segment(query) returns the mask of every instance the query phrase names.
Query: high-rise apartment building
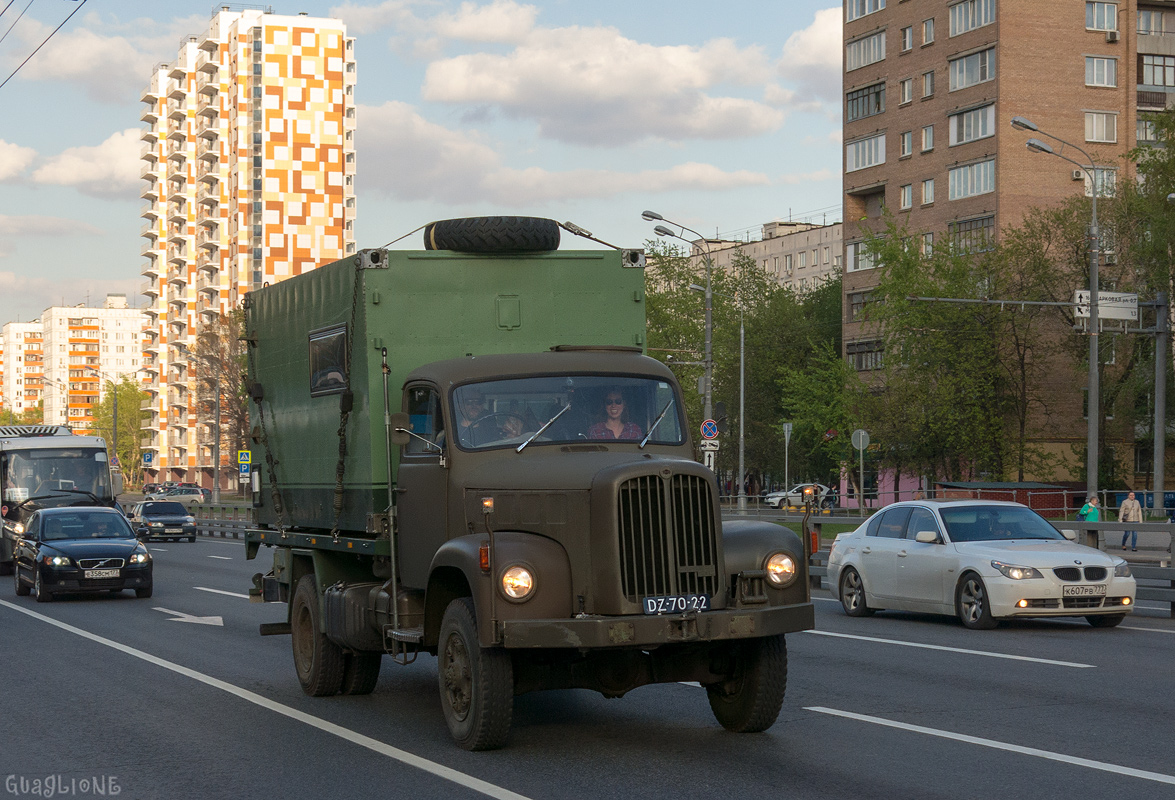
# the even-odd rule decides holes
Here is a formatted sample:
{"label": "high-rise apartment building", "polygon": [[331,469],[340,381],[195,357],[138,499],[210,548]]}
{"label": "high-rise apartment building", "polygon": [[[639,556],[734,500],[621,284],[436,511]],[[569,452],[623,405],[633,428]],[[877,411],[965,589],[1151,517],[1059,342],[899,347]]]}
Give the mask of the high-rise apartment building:
{"label": "high-rise apartment building", "polygon": [[[1025,145],[1030,135],[1009,125],[1013,116],[1025,116],[1041,128],[1086,150],[1093,157],[1100,196],[1112,193],[1116,182],[1133,179],[1125,153],[1149,135],[1144,111],[1163,108],[1175,89],[1175,7],[1162,3],[986,0],[845,0],[844,53],[845,354],[861,371],[879,368],[883,358],[881,341],[857,319],[878,279],[864,246],[871,233],[882,229],[882,208],[888,208],[925,249],[948,239],[966,248],[981,248],[1005,226],[1019,223],[1029,207],[1053,205],[1079,191],[1092,194],[1092,185],[1082,170],[1058,158],[1029,151]],[[1065,155],[1084,163],[1077,150],[1065,149]]]}
{"label": "high-rise apartment building", "polygon": [[184,40],[173,63],[157,65],[142,99],[144,204],[143,292],[148,298],[146,337],[143,346],[144,389],[151,395],[142,444],[151,473],[167,478],[208,481],[212,473],[211,419],[197,420],[196,388],[201,365],[190,354],[202,325],[235,308],[249,291],[354,253],[354,43],[340,20],[233,10],[225,6],[214,12],[207,32]]}
{"label": "high-rise apartment building", "polygon": [[30,322],[11,322],[4,325],[2,331],[3,363],[3,405],[17,415],[33,410],[41,400],[44,363],[43,357],[41,324],[39,320]]}
{"label": "high-rise apartment building", "polygon": [[17,415],[33,411],[42,402],[42,422],[52,425],[67,425],[79,434],[92,434],[94,430],[94,412],[109,381],[119,382],[123,376],[138,377],[141,358],[141,343],[144,315],[140,309],[128,308],[125,294],[109,294],[101,307],[63,306],[46,308],[38,320],[26,323],[9,323],[3,326],[3,361],[9,368],[4,371],[4,405]]}

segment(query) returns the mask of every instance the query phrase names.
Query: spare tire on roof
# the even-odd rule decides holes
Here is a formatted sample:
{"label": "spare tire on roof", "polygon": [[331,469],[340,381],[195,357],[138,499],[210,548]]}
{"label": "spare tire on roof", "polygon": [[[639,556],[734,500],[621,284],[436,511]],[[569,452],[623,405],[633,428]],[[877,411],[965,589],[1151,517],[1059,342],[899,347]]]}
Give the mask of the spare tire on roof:
{"label": "spare tire on roof", "polygon": [[424,231],[425,249],[430,250],[448,250],[473,253],[519,253],[552,251],[558,249],[560,239],[559,224],[551,219],[527,217],[497,216],[464,218],[436,221],[428,224]]}

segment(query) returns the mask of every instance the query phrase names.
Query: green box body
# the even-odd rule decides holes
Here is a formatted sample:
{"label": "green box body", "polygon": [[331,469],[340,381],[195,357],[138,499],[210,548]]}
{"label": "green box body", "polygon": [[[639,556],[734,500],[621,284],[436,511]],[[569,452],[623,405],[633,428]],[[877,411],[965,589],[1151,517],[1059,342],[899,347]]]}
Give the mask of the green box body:
{"label": "green box body", "polygon": [[[556,251],[532,255],[486,255],[436,251],[368,250],[249,294],[245,327],[249,338],[249,377],[263,391],[263,404],[250,403],[253,432],[253,470],[259,473],[258,522],[268,526],[337,530],[353,533],[366,530],[368,514],[388,509],[382,350],[387,348],[389,405],[392,412],[400,410],[402,386],[407,375],[422,364],[472,355],[542,352],[558,345],[645,346],[644,271],[626,264],[626,251]],[[339,461],[340,393],[311,396],[310,335],[337,326],[347,326],[353,406],[347,421],[343,504],[340,515],[335,510],[336,469]],[[280,521],[272,497],[275,484],[284,506]],[[393,448],[393,470],[399,453]]]}

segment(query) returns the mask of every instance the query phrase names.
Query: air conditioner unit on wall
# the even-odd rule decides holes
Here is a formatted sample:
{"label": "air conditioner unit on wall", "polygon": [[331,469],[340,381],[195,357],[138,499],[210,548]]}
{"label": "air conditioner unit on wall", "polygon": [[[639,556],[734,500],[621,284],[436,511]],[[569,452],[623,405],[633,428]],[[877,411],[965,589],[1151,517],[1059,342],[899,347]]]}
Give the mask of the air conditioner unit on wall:
{"label": "air conditioner unit on wall", "polygon": [[1106,39],[1107,43],[1114,43],[1118,42],[1119,38],[1119,32],[1116,30],[1106,31]]}
{"label": "air conditioner unit on wall", "polygon": [[1077,181],[1085,179],[1085,174],[1083,170],[1079,169],[1073,169],[1071,175],[1072,180]]}

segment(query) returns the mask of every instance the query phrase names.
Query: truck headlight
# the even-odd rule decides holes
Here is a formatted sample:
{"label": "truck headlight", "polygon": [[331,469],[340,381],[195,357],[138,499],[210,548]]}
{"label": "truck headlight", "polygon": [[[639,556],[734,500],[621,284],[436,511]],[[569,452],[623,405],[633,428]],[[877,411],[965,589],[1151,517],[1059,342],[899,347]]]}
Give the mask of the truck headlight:
{"label": "truck headlight", "polygon": [[526,567],[519,565],[508,567],[502,574],[501,581],[502,590],[506,597],[512,600],[522,601],[528,599],[534,591],[535,585],[533,573]]}
{"label": "truck headlight", "polygon": [[775,588],[782,588],[793,582],[797,574],[797,568],[796,563],[792,556],[786,553],[780,552],[772,554],[766,561],[765,566],[768,579]]}

